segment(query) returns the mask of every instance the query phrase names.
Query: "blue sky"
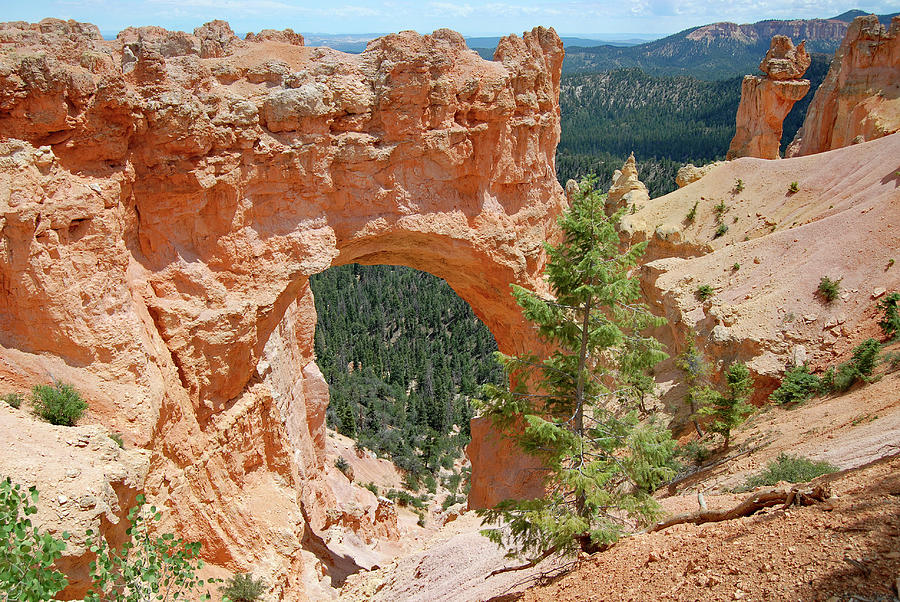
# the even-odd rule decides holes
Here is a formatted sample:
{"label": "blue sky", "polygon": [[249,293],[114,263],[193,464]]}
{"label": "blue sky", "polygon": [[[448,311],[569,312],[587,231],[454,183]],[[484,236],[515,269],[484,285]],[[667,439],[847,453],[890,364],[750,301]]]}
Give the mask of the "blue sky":
{"label": "blue sky", "polygon": [[441,27],[449,27],[467,35],[493,35],[522,32],[537,25],[553,26],[560,34],[634,33],[651,35],[672,33],[691,26],[724,20],[742,23],[766,19],[810,18],[832,16],[853,8],[879,13],[897,12],[897,0],[856,1],[830,0],[542,0],[334,0],[328,3],[305,0],[0,0],[3,5],[1,19],[35,21],[48,16],[92,22],[105,32],[114,32],[130,25],[158,25],[171,29],[191,30],[204,22],[217,18],[227,20],[238,34],[268,28],[282,29],[288,27],[300,32],[341,33],[389,32],[407,29],[428,32]]}

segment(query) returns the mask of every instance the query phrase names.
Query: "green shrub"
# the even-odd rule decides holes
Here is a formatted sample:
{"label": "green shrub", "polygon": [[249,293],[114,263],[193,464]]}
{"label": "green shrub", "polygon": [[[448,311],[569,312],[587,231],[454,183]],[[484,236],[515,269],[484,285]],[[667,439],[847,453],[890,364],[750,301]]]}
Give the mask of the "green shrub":
{"label": "green shrub", "polygon": [[227,582],[225,586],[219,587],[222,595],[232,602],[253,602],[258,600],[266,591],[266,587],[262,578],[255,580],[251,574],[238,573],[232,576]]}
{"label": "green shrub", "polygon": [[868,382],[877,362],[882,347],[874,338],[869,338],[854,349],[853,355],[849,361],[838,365],[833,381],[833,390],[841,392],[846,391],[859,381]]}
{"label": "green shrub", "polygon": [[786,404],[796,402],[800,402],[808,400],[820,391],[820,379],[810,372],[807,364],[790,368],[785,374],[780,385],[770,396],[770,400],[779,404]]}
{"label": "green shrub", "polygon": [[37,385],[33,387],[31,400],[36,414],[48,422],[55,425],[72,426],[79,420],[88,406],[77,391],[70,385],[63,383],[55,383],[51,385]]}
{"label": "green shrub", "polygon": [[724,215],[730,208],[723,202],[725,201],[721,201],[716,205],[714,207],[714,211],[716,215],[716,221],[720,223],[723,219]]}
{"label": "green shrub", "polygon": [[691,210],[687,214],[685,218],[688,223],[691,223],[695,221],[699,201],[695,201],[695,202]]}
{"label": "green shrub", "polygon": [[118,445],[119,448],[124,448],[124,441],[122,435],[118,433],[112,433],[108,436]]}
{"label": "green shrub", "polygon": [[797,181],[794,181],[789,184],[788,192],[792,194],[798,192],[799,190],[799,185]]}
{"label": "green shrub", "polygon": [[62,541],[46,533],[42,534],[33,526],[29,517],[35,514],[38,493],[35,487],[31,487],[26,494],[19,484],[13,484],[8,477],[0,480],[0,595],[4,595],[3,600],[39,601],[55,599],[54,595],[65,587],[68,582],[64,574],[53,568],[54,563],[66,548],[67,533],[62,533]]}
{"label": "green shrub", "polygon": [[425,513],[423,511],[419,511],[415,513],[418,515],[417,525],[424,528],[426,525],[425,517]]}
{"label": "green shrub", "polygon": [[774,461],[770,462],[765,470],[758,474],[750,477],[738,491],[745,491],[762,486],[771,486],[783,481],[791,483],[799,483],[806,482],[825,474],[836,472],[838,468],[825,461],[812,461],[807,458],[781,453]]}
{"label": "green shrub", "polygon": [[337,469],[341,471],[346,477],[352,481],[354,475],[352,466],[349,463],[343,456],[338,456],[335,460],[334,465]]}
{"label": "green shrub", "polygon": [[699,300],[704,301],[714,295],[714,291],[713,286],[706,284],[700,286],[696,289],[695,294]]}
{"label": "green shrub", "polygon": [[379,490],[377,485],[373,482],[369,482],[369,483],[364,484],[364,487],[370,491],[375,495],[378,496],[379,494]]}
{"label": "green shrub", "polygon": [[890,338],[894,338],[900,336],[900,311],[898,311],[898,303],[900,303],[900,293],[893,292],[884,297],[877,305],[877,308],[884,313],[884,317],[879,323],[884,335]]}
{"label": "green shrub", "polygon": [[837,299],[840,293],[840,283],[842,279],[833,280],[826,276],[822,276],[817,291],[828,303],[830,303]]}
{"label": "green shrub", "polygon": [[714,238],[717,238],[722,236],[727,233],[729,229],[727,225],[723,223],[720,223],[716,229],[714,234]]}
{"label": "green shrub", "polygon": [[739,263],[737,263],[737,262],[733,264],[732,269],[734,271],[738,271],[740,268],[741,267]]}
{"label": "green shrub", "polygon": [[711,450],[705,445],[698,440],[692,440],[684,445],[676,448],[675,455],[686,459],[695,464],[699,465],[711,456]]}
{"label": "green shrub", "polygon": [[735,185],[733,189],[735,193],[739,193],[743,191],[745,187],[742,179],[738,178],[735,183]]}
{"label": "green shrub", "polygon": [[889,365],[890,371],[894,371],[900,368],[900,352],[893,351],[885,354],[882,359],[882,362]]}
{"label": "green shrub", "polygon": [[9,393],[2,396],[2,400],[12,407],[16,409],[20,408],[21,405],[24,400],[24,397],[22,393],[14,392],[13,393]]}

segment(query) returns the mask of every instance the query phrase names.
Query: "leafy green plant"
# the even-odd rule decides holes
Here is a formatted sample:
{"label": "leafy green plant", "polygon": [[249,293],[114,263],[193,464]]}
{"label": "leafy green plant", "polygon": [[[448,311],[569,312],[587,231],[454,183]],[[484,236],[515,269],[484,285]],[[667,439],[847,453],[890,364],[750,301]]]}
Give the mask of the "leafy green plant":
{"label": "leafy green plant", "polygon": [[695,295],[699,300],[704,301],[713,296],[715,292],[712,286],[707,284],[704,284],[697,287],[695,291]]}
{"label": "leafy green plant", "polygon": [[838,468],[825,461],[813,461],[803,457],[781,453],[776,459],[768,464],[766,469],[760,473],[749,478],[743,487],[739,488],[738,491],[745,491],[762,486],[773,486],[779,482],[800,483],[809,481],[825,474],[836,472]]}
{"label": "leafy green plant", "polygon": [[820,381],[818,377],[811,373],[807,364],[790,368],[785,374],[780,385],[770,396],[770,400],[779,404],[785,404],[805,401],[816,395],[820,390]]}
{"label": "leafy green plant", "polygon": [[122,435],[119,433],[112,433],[108,436],[118,445],[119,448],[124,448],[124,441]]}
{"label": "leafy green plant", "polygon": [[674,473],[668,465],[675,446],[669,432],[652,424],[638,425],[636,411],[620,412],[613,402],[621,398],[622,370],[626,339],[645,336],[644,352],[657,362],[665,357],[658,342],[642,334],[646,328],[663,323],[639,303],[640,287],[631,272],[646,243],[620,251],[621,242],[616,227],[623,212],[606,218],[603,197],[590,180],[582,181],[569,209],[559,219],[564,240],[557,246],[547,246],[549,259],[546,272],[553,298],[513,285],[513,294],[525,317],[537,325],[537,333],[548,349],[548,356],[498,354],[512,386],[484,385],[478,407],[495,425],[545,466],[546,496],[529,500],[505,500],[492,509],[477,511],[486,523],[499,523],[498,527],[482,531],[490,540],[507,548],[510,555],[545,557],[591,551],[614,539],[633,521],[645,523],[657,515],[658,505],[647,492],[670,478]]}
{"label": "leafy green plant", "polygon": [[839,365],[833,377],[833,390],[841,392],[847,391],[857,382],[869,382],[872,373],[877,363],[881,348],[880,342],[870,337],[854,349],[853,354],[850,360]]}
{"label": "leafy green plant", "polygon": [[35,413],[48,422],[55,425],[72,426],[80,419],[88,405],[71,385],[57,382],[52,385],[37,385],[33,387],[31,399]]}
{"label": "leafy green plant", "polygon": [[886,337],[895,338],[900,335],[900,311],[898,311],[898,304],[900,304],[900,293],[896,292],[892,292],[879,301],[877,308],[884,313],[884,317],[879,321],[879,325]]}
{"label": "leafy green plant", "polygon": [[732,268],[733,271],[737,271],[741,268],[740,263],[735,262],[732,267]]}
{"label": "leafy green plant", "polygon": [[753,381],[747,366],[741,362],[737,362],[730,365],[726,372],[727,392],[724,394],[710,390],[706,397],[706,404],[699,411],[700,415],[712,418],[707,430],[721,434],[724,438],[723,449],[729,449],[731,430],[741,424],[754,409],[747,401],[753,391]]}
{"label": "leafy green plant", "polygon": [[735,183],[733,190],[736,193],[741,193],[745,188],[744,183],[742,179],[738,178]]}
{"label": "leafy green plant", "polygon": [[720,237],[724,235],[728,232],[729,228],[726,224],[720,223],[717,227],[714,234],[714,238]]}
{"label": "leafy green plant", "polygon": [[62,541],[46,533],[41,533],[32,524],[30,517],[37,513],[38,490],[33,486],[25,493],[19,484],[14,484],[9,477],[0,480],[0,593],[6,594],[3,600],[40,601],[54,599],[56,593],[65,588],[68,582],[64,574],[54,569],[53,565],[66,548],[67,533],[62,534]]}
{"label": "leafy green plant", "polygon": [[887,263],[887,268],[891,268],[895,264],[895,260],[894,258],[890,258]]}
{"label": "leafy green plant", "polygon": [[196,575],[204,564],[199,556],[201,546],[199,542],[188,543],[170,533],[159,535],[151,534],[153,524],[161,519],[161,515],[154,506],[146,507],[144,495],[137,495],[137,506],[130,509],[128,519],[131,525],[126,532],[130,537],[119,550],[111,549],[105,539],[91,530],[87,531],[88,538],[93,538],[89,549],[98,556],[91,564],[92,586],[84,598],[85,602],[143,602],[173,600],[208,600],[212,597],[208,591],[202,591],[205,585],[222,582],[218,579],[203,580]]}
{"label": "leafy green plant", "polygon": [[373,482],[369,482],[365,484],[364,483],[364,487],[370,491],[375,495],[378,496],[379,494],[379,489],[377,485]]}
{"label": "leafy green plant", "polygon": [[799,185],[797,181],[792,181],[789,186],[788,191],[791,194],[795,193],[799,191]]}
{"label": "leafy green plant", "polygon": [[695,202],[690,211],[686,215],[685,220],[689,223],[693,223],[695,220],[699,201],[695,201]]}
{"label": "leafy green plant", "polygon": [[842,278],[835,280],[830,279],[828,276],[822,276],[816,291],[821,295],[826,302],[831,303],[840,296],[840,285]]}
{"label": "leafy green plant", "polygon": [[249,573],[237,573],[227,580],[226,584],[219,588],[224,598],[232,602],[255,602],[265,593],[266,587],[262,578],[254,579],[253,575]]}
{"label": "leafy green plant", "polygon": [[11,392],[3,395],[1,399],[5,402],[10,406],[16,409],[20,408],[21,405],[24,400],[23,394],[18,392]]}

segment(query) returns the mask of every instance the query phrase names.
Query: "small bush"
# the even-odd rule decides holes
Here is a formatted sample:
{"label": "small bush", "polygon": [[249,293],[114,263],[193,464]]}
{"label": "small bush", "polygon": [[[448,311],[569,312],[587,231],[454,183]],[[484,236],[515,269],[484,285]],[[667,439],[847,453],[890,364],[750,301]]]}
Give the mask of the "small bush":
{"label": "small bush", "polygon": [[676,448],[675,456],[684,458],[694,464],[699,465],[711,456],[711,450],[704,444],[697,440],[692,440],[684,445]]}
{"label": "small bush", "polygon": [[124,441],[122,435],[118,433],[112,433],[108,436],[118,445],[119,448],[124,448]]}
{"label": "small bush", "polygon": [[24,400],[24,397],[22,393],[14,392],[13,393],[9,393],[2,396],[2,400],[12,407],[16,409],[20,408],[21,405]]}
{"label": "small bush", "polygon": [[714,211],[716,215],[716,221],[721,222],[725,213],[730,209],[724,202],[725,201],[721,201],[716,205],[714,207]]}
{"label": "small bush", "polygon": [[770,400],[779,404],[785,404],[805,401],[817,394],[820,390],[820,379],[809,371],[809,366],[805,364],[801,366],[796,366],[788,370],[785,374],[781,384],[770,396]]}
{"label": "small bush", "polygon": [[348,479],[353,480],[353,471],[352,467],[346,459],[342,456],[338,456],[335,460],[334,465],[337,469],[341,471]]}
{"label": "small bush", "polygon": [[370,491],[375,495],[378,496],[379,494],[379,490],[377,485],[373,482],[369,482],[369,483],[364,484],[364,487]]}
{"label": "small bush", "polygon": [[760,473],[750,477],[739,491],[744,491],[763,486],[771,486],[783,481],[791,483],[800,483],[809,481],[822,475],[836,472],[838,468],[825,461],[813,461],[803,457],[781,453],[775,461],[769,463],[766,469]]}
{"label": "small bush", "polygon": [[893,338],[900,336],[900,311],[898,311],[898,304],[900,304],[900,293],[894,292],[886,296],[877,304],[877,308],[884,313],[883,319],[879,321],[879,325],[886,337]]}
{"label": "small bush", "polygon": [[744,184],[742,179],[738,178],[736,181],[733,189],[735,193],[741,193],[745,188]]}
{"label": "small bush", "polygon": [[852,357],[849,361],[839,365],[834,375],[833,384],[833,390],[841,392],[848,391],[857,381],[868,382],[877,362],[882,346],[874,339],[870,338],[865,341],[855,348]]}
{"label": "small bush", "polygon": [[799,185],[797,181],[794,181],[789,184],[788,192],[792,194],[798,192],[799,190]]}
{"label": "small bush", "polygon": [[688,223],[691,223],[695,221],[699,201],[695,201],[695,202],[691,210],[687,214],[685,218]]}
{"label": "small bush", "polygon": [[700,286],[696,289],[695,294],[699,300],[704,301],[714,295],[714,291],[713,286],[706,284]]}
{"label": "small bush", "polygon": [[729,229],[727,225],[723,223],[720,223],[716,229],[714,234],[714,238],[717,238],[722,236],[727,233]]}
{"label": "small bush", "polygon": [[425,517],[425,513],[421,511],[420,511],[416,513],[418,516],[417,525],[420,527],[424,528],[426,525]]}
{"label": "small bush", "polygon": [[900,352],[895,351],[886,353],[882,358],[882,362],[888,365],[890,371],[894,371],[900,369]]}
{"label": "small bush", "polygon": [[833,280],[826,276],[822,276],[817,291],[825,300],[826,302],[830,303],[837,299],[840,294],[840,283],[842,279]]}
{"label": "small bush", "polygon": [[734,271],[738,271],[740,268],[741,267],[739,263],[737,263],[737,262],[733,264],[732,269]]}
{"label": "small bush", "polygon": [[55,383],[51,385],[36,385],[32,390],[32,404],[36,414],[48,422],[55,425],[72,426],[79,420],[88,406],[77,391],[70,385],[63,383]]}
{"label": "small bush", "polygon": [[234,575],[228,580],[226,585],[220,588],[221,593],[232,602],[255,602],[265,593],[266,587],[262,578],[255,580],[251,574],[245,574],[239,573]]}

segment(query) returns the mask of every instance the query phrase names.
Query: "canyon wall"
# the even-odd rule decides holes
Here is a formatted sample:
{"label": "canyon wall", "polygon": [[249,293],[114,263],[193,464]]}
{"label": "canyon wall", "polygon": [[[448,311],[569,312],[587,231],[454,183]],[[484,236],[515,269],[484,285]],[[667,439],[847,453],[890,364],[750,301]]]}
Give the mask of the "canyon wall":
{"label": "canyon wall", "polygon": [[[472,306],[506,352],[522,351],[532,340],[509,293],[509,283],[542,289],[543,247],[565,202],[553,168],[559,133],[559,82],[563,50],[555,31],[541,28],[500,41],[493,61],[484,61],[454,32],[442,29],[424,37],[409,31],[374,40],[360,56],[306,46],[294,32],[264,32],[240,41],[224,22],[211,22],[189,34],[150,27],[128,29],[106,42],[94,25],[48,19],[38,24],[0,23],[0,383],[5,389],[58,379],[74,383],[91,403],[86,420],[122,433],[127,445],[150,453],[144,489],[165,512],[165,527],[202,543],[207,560],[219,567],[262,574],[282,598],[303,599],[304,550],[318,549],[315,533],[336,501],[322,478],[327,387],[313,359],[315,313],[307,277],[330,266],[354,262],[408,265],[441,276]],[[473,461],[473,491],[490,489],[492,471]]]}
{"label": "canyon wall", "polygon": [[840,47],[836,52],[825,79],[816,92],[803,124],[787,151],[787,156],[799,156],[818,153],[885,136],[900,130],[900,16],[894,17],[888,29],[880,23],[875,15],[858,17],[852,22]]}

